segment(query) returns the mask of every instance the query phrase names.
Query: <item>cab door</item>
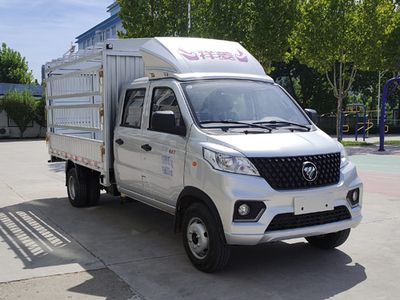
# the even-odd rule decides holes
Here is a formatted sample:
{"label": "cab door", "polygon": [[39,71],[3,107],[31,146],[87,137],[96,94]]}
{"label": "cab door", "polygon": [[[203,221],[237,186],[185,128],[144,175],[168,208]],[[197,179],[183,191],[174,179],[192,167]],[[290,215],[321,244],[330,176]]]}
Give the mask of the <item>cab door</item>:
{"label": "cab door", "polygon": [[114,167],[116,180],[119,191],[136,196],[142,195],[144,191],[142,180],[142,170],[143,152],[141,146],[143,143],[143,127],[142,125],[145,99],[147,91],[147,87],[144,85],[127,88],[124,100],[122,104],[122,110],[118,119],[114,134]]}
{"label": "cab door", "polygon": [[[142,147],[143,155],[143,179],[144,189],[147,196],[157,201],[165,203],[173,211],[178,197],[184,186],[184,175],[186,148],[187,141],[186,126],[182,112],[189,114],[179,90],[177,83],[166,80],[162,80],[150,85],[149,96],[151,100],[148,108],[147,119],[148,124],[147,128],[143,131],[143,143]],[[154,129],[152,125],[152,116],[155,112],[168,111],[174,113],[176,126],[183,130],[178,134],[173,134]]]}

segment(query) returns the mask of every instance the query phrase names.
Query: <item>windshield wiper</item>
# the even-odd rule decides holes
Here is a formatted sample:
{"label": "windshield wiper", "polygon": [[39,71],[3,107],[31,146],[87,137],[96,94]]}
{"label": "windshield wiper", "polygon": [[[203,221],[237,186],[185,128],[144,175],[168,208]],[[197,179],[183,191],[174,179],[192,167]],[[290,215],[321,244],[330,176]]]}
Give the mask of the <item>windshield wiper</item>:
{"label": "windshield wiper", "polygon": [[275,121],[264,121],[254,122],[254,124],[266,124],[278,126],[295,126],[306,129],[308,131],[312,130],[311,129],[309,126],[292,122],[284,121],[279,121],[273,120]]}
{"label": "windshield wiper", "polygon": [[245,125],[249,127],[252,127],[266,129],[270,132],[274,129],[273,128],[268,126],[255,123],[251,123],[238,121],[224,120],[217,120],[213,121],[203,121],[199,123],[202,124],[212,124],[214,123],[219,124],[217,123],[226,124],[234,124]]}

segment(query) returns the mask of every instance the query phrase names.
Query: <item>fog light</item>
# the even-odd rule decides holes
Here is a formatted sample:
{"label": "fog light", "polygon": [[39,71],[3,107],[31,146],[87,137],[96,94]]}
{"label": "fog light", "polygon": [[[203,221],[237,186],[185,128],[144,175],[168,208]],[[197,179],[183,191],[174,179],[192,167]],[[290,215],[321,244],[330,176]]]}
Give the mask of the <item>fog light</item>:
{"label": "fog light", "polygon": [[247,204],[243,204],[239,206],[238,211],[239,215],[244,216],[248,215],[250,211],[250,207]]}
{"label": "fog light", "polygon": [[352,194],[352,200],[353,202],[357,202],[358,200],[358,190],[354,190]]}
{"label": "fog light", "polygon": [[349,202],[350,203],[352,207],[357,206],[359,204],[359,200],[360,194],[358,187],[357,189],[351,190],[348,192],[347,197],[346,197]]}
{"label": "fog light", "polygon": [[263,201],[245,200],[238,200],[240,201],[236,201],[234,208],[233,221],[236,222],[257,222],[266,209],[266,207]]}

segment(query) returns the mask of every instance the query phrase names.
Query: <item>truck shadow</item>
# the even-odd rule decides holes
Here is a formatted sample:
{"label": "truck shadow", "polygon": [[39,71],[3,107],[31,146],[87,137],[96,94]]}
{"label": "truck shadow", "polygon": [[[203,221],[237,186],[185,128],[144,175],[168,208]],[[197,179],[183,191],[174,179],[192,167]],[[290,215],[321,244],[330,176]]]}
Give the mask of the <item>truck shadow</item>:
{"label": "truck shadow", "polygon": [[[324,251],[316,249],[301,241],[292,243],[278,242],[251,247],[233,247],[230,263],[224,271],[214,274],[204,274],[192,267],[184,252],[181,242],[180,234],[173,234],[173,217],[136,201],[128,201],[121,205],[118,198],[102,195],[101,204],[96,207],[80,209],[71,207],[66,198],[40,199],[0,209],[0,235],[27,270],[44,267],[65,265],[75,263],[89,270],[109,268],[147,299],[174,299],[179,298],[202,299],[241,299],[250,297],[257,298],[266,297],[292,299],[325,299],[350,289],[366,279],[365,267],[352,260],[350,256],[340,250]],[[92,278],[68,290],[72,292],[113,298],[112,289],[95,289],[97,285],[107,285],[104,281],[104,272],[88,271]]]}

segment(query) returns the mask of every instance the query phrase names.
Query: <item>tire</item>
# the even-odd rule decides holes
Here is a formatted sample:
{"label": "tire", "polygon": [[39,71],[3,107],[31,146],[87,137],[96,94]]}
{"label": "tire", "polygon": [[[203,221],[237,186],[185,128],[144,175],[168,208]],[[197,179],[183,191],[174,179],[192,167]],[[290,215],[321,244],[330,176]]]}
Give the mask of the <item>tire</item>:
{"label": "tire", "polygon": [[230,247],[226,243],[222,227],[206,206],[200,203],[193,203],[186,211],[183,218],[182,237],[185,250],[192,263],[198,270],[209,273],[212,273],[222,269],[228,262],[230,254]]}
{"label": "tire", "polygon": [[72,206],[77,207],[81,207],[92,206],[97,205],[99,200],[100,194],[100,186],[98,173],[82,167],[74,167],[69,170],[67,174],[67,187],[68,197],[70,202]]}
{"label": "tire", "polygon": [[323,235],[306,237],[304,238],[313,246],[323,249],[332,249],[337,247],[341,245],[346,241],[349,236],[350,232],[350,229],[346,229],[341,231],[327,234]]}
{"label": "tire", "polygon": [[99,173],[94,171],[88,170],[88,194],[87,205],[90,206],[94,206],[98,205],[100,197],[100,190]]}
{"label": "tire", "polygon": [[82,207],[87,206],[88,192],[88,187],[86,181],[80,180],[78,178],[83,176],[78,176],[78,170],[75,168],[71,168],[67,173],[67,187],[68,197],[70,202],[72,206],[77,207]]}

